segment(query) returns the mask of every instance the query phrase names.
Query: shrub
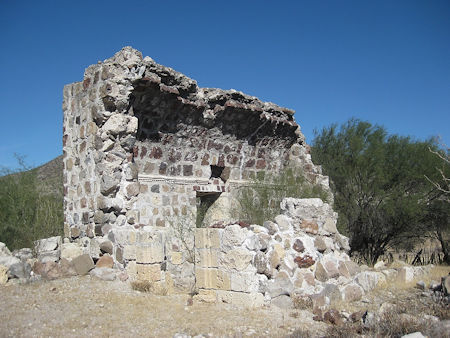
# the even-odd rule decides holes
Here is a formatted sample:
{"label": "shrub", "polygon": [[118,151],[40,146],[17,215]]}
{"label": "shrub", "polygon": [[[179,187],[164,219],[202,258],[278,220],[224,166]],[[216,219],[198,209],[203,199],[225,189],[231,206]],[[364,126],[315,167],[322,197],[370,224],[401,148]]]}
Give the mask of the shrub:
{"label": "shrub", "polygon": [[33,247],[33,242],[38,239],[62,234],[63,222],[63,214],[62,199],[58,196],[47,194],[41,194],[37,186],[37,174],[35,170],[31,170],[24,162],[22,158],[18,157],[20,168],[15,170],[4,168],[0,171],[1,176],[0,179],[0,241],[3,242],[12,250],[24,247]]}
{"label": "shrub", "polygon": [[302,171],[295,171],[291,168],[286,168],[277,175],[265,173],[261,173],[246,186],[239,188],[238,193],[237,202],[238,206],[235,208],[234,213],[238,219],[251,224],[263,224],[264,221],[271,220],[280,213],[280,203],[285,197],[306,198],[318,197],[325,201],[328,201],[328,193],[319,185],[313,185],[306,180]]}

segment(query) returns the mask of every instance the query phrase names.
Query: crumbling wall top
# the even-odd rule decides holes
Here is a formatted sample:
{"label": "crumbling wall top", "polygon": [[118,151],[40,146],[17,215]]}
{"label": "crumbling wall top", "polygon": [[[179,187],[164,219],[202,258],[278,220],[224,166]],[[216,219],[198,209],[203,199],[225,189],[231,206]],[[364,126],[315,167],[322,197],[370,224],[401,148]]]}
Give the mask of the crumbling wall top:
{"label": "crumbling wall top", "polygon": [[[261,121],[270,121],[271,124],[284,126],[284,128],[289,128],[299,143],[304,143],[304,137],[294,118],[294,111],[277,105],[271,102],[264,102],[255,97],[243,93],[234,89],[226,90],[214,88],[199,88],[196,81],[173,69],[159,64],[148,56],[143,58],[141,52],[128,46],[123,48],[112,57],[86,69],[84,77],[85,81],[93,77],[100,66],[102,70],[102,80],[110,79],[114,82],[124,85],[131,85],[137,91],[150,87],[157,88],[162,95],[168,95],[172,96],[183,105],[192,107],[203,111],[203,118],[213,123],[216,119],[237,111],[241,113],[259,117]],[[124,101],[128,100],[127,96]]]}

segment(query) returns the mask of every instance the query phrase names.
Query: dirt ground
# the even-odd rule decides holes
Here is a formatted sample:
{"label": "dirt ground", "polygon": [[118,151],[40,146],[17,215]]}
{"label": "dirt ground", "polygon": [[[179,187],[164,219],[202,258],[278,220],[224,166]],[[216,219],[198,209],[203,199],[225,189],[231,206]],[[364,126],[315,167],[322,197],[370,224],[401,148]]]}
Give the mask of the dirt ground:
{"label": "dirt ground", "polygon": [[270,309],[241,309],[228,304],[199,304],[187,305],[189,296],[181,295],[158,296],[132,290],[129,283],[97,281],[87,276],[48,281],[41,281],[23,285],[12,285],[0,287],[0,337],[78,337],[82,336],[101,337],[128,337],[133,336],[156,337],[171,337],[178,332],[193,336],[201,334],[205,336],[224,337],[268,336],[275,337],[287,336],[299,328],[312,329],[319,334],[327,327],[324,323],[313,321],[311,312],[305,311],[284,311],[276,308]]}
{"label": "dirt ground", "polygon": [[[132,336],[155,337],[173,337],[176,333],[192,336],[201,335],[205,337],[307,337],[311,336],[328,337],[352,337],[357,332],[352,330],[350,335],[323,322],[314,321],[311,310],[282,310],[277,307],[249,309],[241,308],[228,304],[189,304],[190,295],[176,295],[160,296],[133,290],[129,283],[117,281],[109,282],[93,279],[88,276],[46,281],[41,281],[25,284],[0,286],[0,337],[128,337]],[[450,308],[436,303],[427,291],[414,288],[415,284],[405,285],[388,284],[378,288],[367,294],[358,302],[337,304],[333,306],[343,314],[350,314],[361,310],[376,313],[384,303],[394,304],[399,311],[420,319],[430,324],[438,319],[443,320],[450,320]],[[450,267],[440,267],[433,270],[431,275],[424,279],[426,284],[450,273]],[[435,316],[433,320],[426,316]]]}

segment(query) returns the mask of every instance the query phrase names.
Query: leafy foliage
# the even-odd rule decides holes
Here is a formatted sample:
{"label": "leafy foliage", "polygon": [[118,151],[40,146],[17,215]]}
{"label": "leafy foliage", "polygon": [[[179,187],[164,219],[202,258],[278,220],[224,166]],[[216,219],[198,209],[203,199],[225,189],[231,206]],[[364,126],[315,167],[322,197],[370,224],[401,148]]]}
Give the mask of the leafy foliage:
{"label": "leafy foliage", "polygon": [[40,194],[38,187],[38,182],[36,170],[30,170],[21,157],[17,157],[20,167],[14,170],[4,168],[0,170],[0,241],[5,243],[11,249],[16,249],[24,247],[33,247],[33,241],[38,239],[62,234],[63,215],[62,200],[60,195],[52,194]]}
{"label": "leafy foliage", "polygon": [[357,251],[369,264],[373,264],[388,248],[411,243],[410,239],[421,236],[430,195],[434,192],[432,185],[426,180],[424,175],[436,180],[437,157],[428,150],[439,151],[436,143],[432,140],[421,142],[405,137],[395,135],[389,136],[384,128],[352,118],[338,129],[335,124],[316,133],[312,148],[313,161],[322,165],[325,173],[330,177],[335,199],[335,207],[339,214],[339,228],[349,236],[352,251]]}
{"label": "leafy foliage", "polygon": [[318,197],[325,201],[328,199],[327,192],[319,185],[313,185],[306,181],[302,171],[295,171],[291,168],[287,168],[277,175],[262,174],[257,177],[247,186],[239,188],[237,201],[238,203],[235,213],[239,219],[251,224],[263,224],[264,221],[271,220],[280,213],[280,204],[283,199],[287,197],[304,198]]}

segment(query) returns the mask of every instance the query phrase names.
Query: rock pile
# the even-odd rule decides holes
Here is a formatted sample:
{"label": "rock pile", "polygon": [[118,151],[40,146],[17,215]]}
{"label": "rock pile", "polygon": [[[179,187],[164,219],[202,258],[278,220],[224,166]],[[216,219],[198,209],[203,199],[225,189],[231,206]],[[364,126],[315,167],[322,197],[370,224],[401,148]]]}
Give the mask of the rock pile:
{"label": "rock pile", "polygon": [[[66,238],[64,244],[60,236],[56,236],[36,241],[34,250],[27,248],[16,250],[11,253],[4,243],[0,243],[0,284],[5,284],[9,281],[13,283],[24,283],[41,279],[41,278],[50,280],[59,278],[90,274],[92,276],[104,280],[114,280],[120,271],[113,269],[113,260],[109,254],[99,249],[100,253],[96,256],[89,252],[90,247],[81,245],[83,243],[70,243]],[[121,279],[126,279],[121,275]]]}
{"label": "rock pile", "polygon": [[389,269],[379,264],[379,270],[364,270],[350,259],[347,253],[349,249],[347,238],[339,233],[336,227],[337,215],[328,204],[319,199],[303,199],[285,198],[281,204],[282,214],[275,217],[274,221],[268,221],[261,225],[232,224],[221,228],[196,229],[195,239],[196,255],[196,284],[200,293],[194,297],[197,301],[210,302],[220,301],[239,304],[254,305],[270,304],[284,308],[292,308],[295,302],[306,302],[310,300],[315,308],[326,308],[339,301],[351,302],[361,299],[365,293],[388,280],[398,279],[402,282],[409,282],[424,273],[423,268],[411,267],[404,267],[400,269]]}

